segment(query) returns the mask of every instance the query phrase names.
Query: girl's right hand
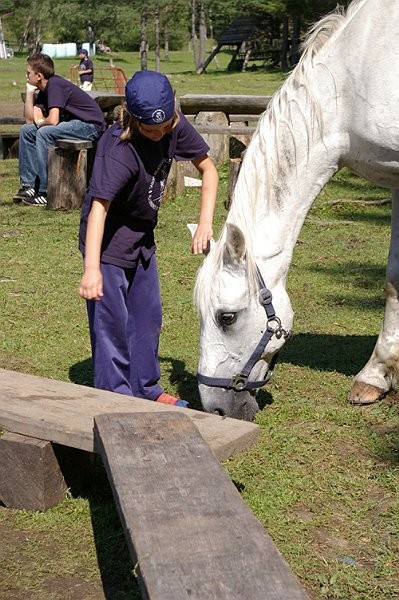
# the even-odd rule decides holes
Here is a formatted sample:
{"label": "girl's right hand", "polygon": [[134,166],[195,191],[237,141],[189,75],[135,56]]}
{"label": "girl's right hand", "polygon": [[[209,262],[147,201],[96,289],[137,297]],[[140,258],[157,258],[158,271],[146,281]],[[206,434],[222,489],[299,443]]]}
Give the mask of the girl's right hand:
{"label": "girl's right hand", "polygon": [[79,293],[81,297],[87,300],[92,300],[96,301],[100,300],[103,296],[103,278],[100,269],[86,269],[83,275],[81,280],[79,289]]}

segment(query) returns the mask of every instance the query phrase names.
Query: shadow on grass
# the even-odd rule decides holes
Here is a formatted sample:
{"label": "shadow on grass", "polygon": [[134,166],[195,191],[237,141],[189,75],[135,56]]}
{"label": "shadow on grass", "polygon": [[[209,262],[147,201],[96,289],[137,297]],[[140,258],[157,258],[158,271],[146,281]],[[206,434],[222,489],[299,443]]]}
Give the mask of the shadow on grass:
{"label": "shadow on grass", "polygon": [[[196,375],[186,370],[186,366],[184,361],[170,357],[160,356],[159,361],[160,363],[168,373],[168,377],[164,379],[164,387],[168,390],[167,382],[174,386],[179,397],[188,401],[191,409],[202,410],[198,391]],[[93,374],[91,357],[71,366],[69,370],[69,378],[72,383],[93,387]]]}
{"label": "shadow on grass", "polygon": [[69,368],[69,378],[71,382],[76,384],[94,387],[93,378],[92,359],[88,358],[78,363],[76,363]]}
{"label": "shadow on grass", "polygon": [[97,560],[100,573],[104,596],[105,600],[141,600],[142,597],[138,583],[134,576],[134,563],[129,553],[122,525],[117,510],[110,485],[100,456],[85,451],[54,444],[54,449],[64,477],[70,492],[74,498],[84,498],[88,500]]}
{"label": "shadow on grass", "polygon": [[[335,371],[347,376],[353,376],[364,366],[371,354],[378,336],[338,335],[314,334],[309,332],[294,335],[292,339],[282,350],[279,359],[279,363],[288,363],[298,366],[303,366],[320,371]],[[188,401],[191,409],[202,410],[198,389],[196,374],[187,370],[185,361],[166,356],[160,356],[159,361],[167,375],[164,379],[164,385],[167,389],[167,380],[176,389],[178,397]],[[91,357],[71,366],[69,370],[70,380],[74,383],[93,387],[93,378]],[[272,395],[264,389],[260,389],[257,400],[261,409],[272,403]]]}
{"label": "shadow on grass", "polygon": [[309,332],[294,335],[292,339],[281,352],[280,362],[289,363],[298,366],[305,366],[320,371],[334,371],[349,376],[354,375],[364,366],[371,354],[378,336],[340,335],[313,334]]}

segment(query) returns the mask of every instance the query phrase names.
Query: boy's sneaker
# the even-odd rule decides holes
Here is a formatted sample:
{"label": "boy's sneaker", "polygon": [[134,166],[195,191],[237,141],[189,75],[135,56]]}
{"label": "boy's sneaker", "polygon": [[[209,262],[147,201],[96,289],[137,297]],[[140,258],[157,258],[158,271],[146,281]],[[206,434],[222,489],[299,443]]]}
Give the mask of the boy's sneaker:
{"label": "boy's sneaker", "polygon": [[164,392],[156,399],[156,402],[158,402],[171,405],[183,407],[187,408],[188,407],[188,403],[187,401],[176,398]]}
{"label": "boy's sneaker", "polygon": [[35,196],[22,198],[22,202],[25,204],[33,206],[46,206],[47,204],[47,194],[45,193],[38,193],[34,195]]}
{"label": "boy's sneaker", "polygon": [[14,195],[13,200],[14,203],[20,203],[25,198],[31,198],[36,195],[35,189],[32,187],[21,187],[18,192]]}

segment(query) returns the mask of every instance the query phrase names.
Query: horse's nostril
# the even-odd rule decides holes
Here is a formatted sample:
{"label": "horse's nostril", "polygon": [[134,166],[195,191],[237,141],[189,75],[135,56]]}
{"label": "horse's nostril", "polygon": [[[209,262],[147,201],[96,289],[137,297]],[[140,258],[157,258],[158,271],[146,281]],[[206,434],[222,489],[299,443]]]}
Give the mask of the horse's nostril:
{"label": "horse's nostril", "polygon": [[213,414],[216,414],[220,416],[224,416],[225,413],[224,412],[222,409],[215,409],[213,412]]}

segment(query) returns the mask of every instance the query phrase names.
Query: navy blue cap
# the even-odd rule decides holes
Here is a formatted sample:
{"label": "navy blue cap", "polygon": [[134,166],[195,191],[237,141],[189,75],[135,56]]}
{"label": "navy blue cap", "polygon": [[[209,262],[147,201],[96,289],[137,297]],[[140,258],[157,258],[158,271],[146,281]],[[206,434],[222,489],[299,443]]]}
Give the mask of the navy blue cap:
{"label": "navy blue cap", "polygon": [[131,115],[138,119],[142,123],[152,125],[157,125],[169,120],[173,117],[175,109],[175,98],[173,90],[167,77],[160,73],[153,71],[145,70],[136,72],[126,85],[125,92],[127,106]]}
{"label": "navy blue cap", "polygon": [[87,50],[82,48],[79,52],[79,54],[85,54],[86,56],[88,55],[88,51]]}

